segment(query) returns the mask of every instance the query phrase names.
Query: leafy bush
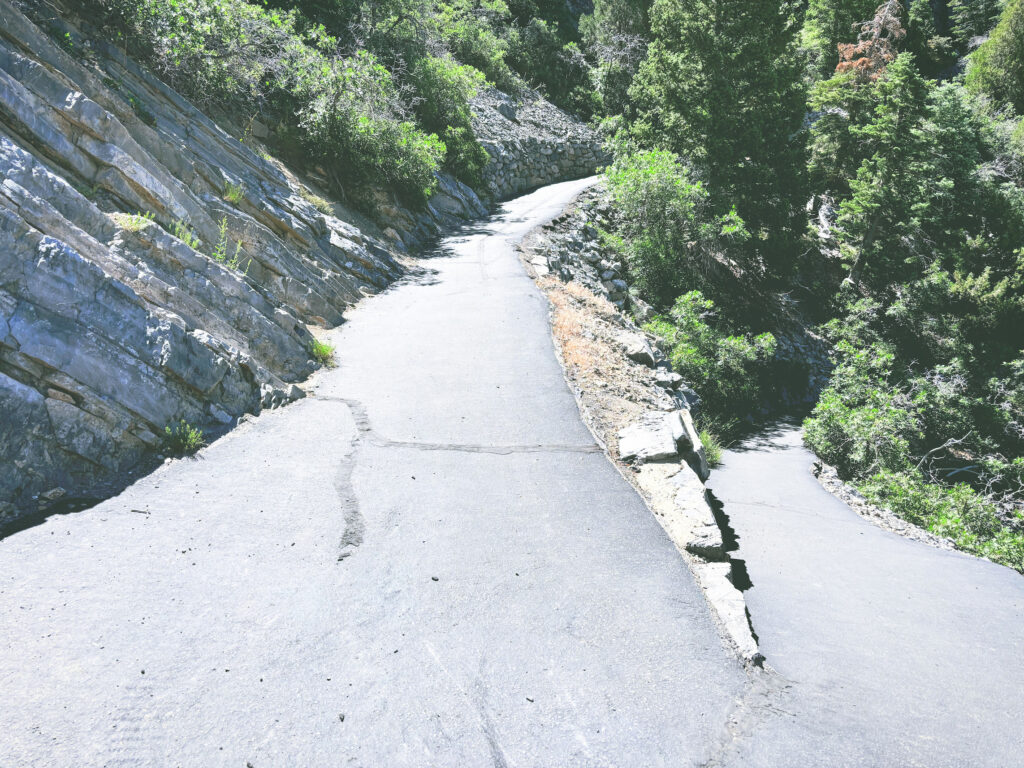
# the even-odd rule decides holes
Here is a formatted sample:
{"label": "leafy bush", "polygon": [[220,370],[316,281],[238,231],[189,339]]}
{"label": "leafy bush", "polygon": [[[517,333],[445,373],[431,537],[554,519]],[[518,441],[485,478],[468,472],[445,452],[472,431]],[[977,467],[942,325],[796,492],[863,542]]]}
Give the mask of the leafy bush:
{"label": "leafy bush", "polygon": [[714,314],[714,305],[698,291],[692,291],[678,298],[667,316],[661,316],[645,325],[645,329],[659,337],[669,349],[669,357],[675,370],[695,389],[701,394],[704,412],[712,419],[726,424],[730,417],[737,414],[749,416],[761,406],[770,381],[770,363],[775,354],[776,342],[772,333],[763,333],[755,336],[730,334],[716,325]]}
{"label": "leafy bush", "polygon": [[541,89],[552,102],[578,115],[589,117],[598,110],[599,104],[591,79],[590,66],[575,42],[565,42],[560,35],[558,26],[535,17],[515,35],[509,57],[511,66],[522,76]]}
{"label": "leafy bush", "polygon": [[1017,513],[1018,527],[1015,529],[1006,525],[999,515],[997,505],[966,483],[944,486],[929,483],[913,472],[879,472],[858,486],[870,502],[889,509],[902,518],[945,538],[950,538],[958,548],[999,562],[1024,573],[1024,515]]}
{"label": "leafy bush", "polygon": [[428,56],[417,61],[410,72],[410,78],[416,87],[419,99],[416,108],[421,124],[428,130],[441,135],[447,148],[446,165],[461,180],[472,185],[479,183],[481,172],[489,160],[488,154],[476,140],[472,128],[469,101],[485,83],[485,77],[473,67],[460,64],[449,56]]}
{"label": "leafy bush", "polygon": [[267,107],[282,115],[310,159],[332,166],[334,177],[358,183],[389,183],[414,201],[429,196],[445,146],[436,136],[425,133],[408,120],[408,114],[388,71],[366,50],[349,57],[336,56],[336,40],[321,26],[311,24],[292,10],[281,10],[236,0],[93,0],[104,13],[105,21],[125,37],[134,50],[177,87],[202,104],[239,104],[253,109]]}
{"label": "leafy bush", "polygon": [[664,151],[646,151],[636,153],[622,152],[606,173],[609,189],[617,212],[619,245],[625,256],[632,281],[646,300],[658,307],[665,307],[687,287],[708,285],[717,265],[715,253],[727,245],[743,242],[748,236],[743,224],[734,211],[723,217],[711,215],[705,187],[677,155]]}
{"label": "leafy bush", "polygon": [[191,425],[183,419],[165,427],[164,449],[168,454],[176,456],[185,456],[193,454],[206,445],[205,438],[201,429]]}
{"label": "leafy bush", "polygon": [[329,344],[315,339],[310,342],[309,351],[314,360],[325,367],[332,368],[336,365],[335,356],[335,348]]}
{"label": "leafy bush", "polygon": [[471,0],[456,0],[438,5],[439,31],[451,53],[461,62],[482,72],[488,81],[500,89],[513,94],[522,90],[524,83],[508,64],[509,46],[509,32],[512,26],[508,5],[502,0],[486,0],[478,3]]}

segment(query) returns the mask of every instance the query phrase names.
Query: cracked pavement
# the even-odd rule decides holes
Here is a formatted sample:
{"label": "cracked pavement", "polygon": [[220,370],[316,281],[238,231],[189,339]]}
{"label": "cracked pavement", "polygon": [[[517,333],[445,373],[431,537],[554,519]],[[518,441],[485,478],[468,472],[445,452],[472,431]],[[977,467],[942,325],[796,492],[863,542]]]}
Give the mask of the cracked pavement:
{"label": "cracked pavement", "polygon": [[736,729],[736,702],[751,698],[747,673],[726,647],[690,571],[639,498],[602,454],[582,422],[552,350],[545,301],[521,268],[512,244],[592,182],[584,180],[547,187],[507,205],[503,214],[445,241],[445,252],[423,263],[424,273],[358,306],[332,335],[340,365],[319,375],[308,399],[247,422],[191,459],[172,462],[95,508],[51,519],[0,541],[0,766],[641,766],[705,764]]}
{"label": "cracked pavement", "polygon": [[1011,569],[961,553],[931,547],[872,525],[824,489],[809,471],[815,457],[803,445],[799,427],[783,424],[727,451],[708,483],[739,539],[733,557],[743,559],[753,586],[744,594],[759,644],[783,690],[769,691],[769,699],[782,716],[765,718],[730,747],[731,766],[848,766],[1003,767],[1024,765],[1024,579]]}
{"label": "cracked pavement", "polygon": [[837,766],[1020,766],[1024,704],[1024,580],[1003,567],[911,542],[871,526],[821,488],[807,470],[810,458],[788,433],[756,450],[731,451],[711,482],[735,531],[754,586],[745,594],[768,668],[745,668],[724,643],[689,569],[642,501],[602,453],[583,423],[553,352],[545,300],[523,271],[512,245],[592,182],[585,180],[547,187],[506,205],[504,213],[446,240],[418,274],[355,308],[331,335],[340,365],[315,377],[307,399],[248,421],[189,460],[173,461],[92,510],[51,518],[0,542],[0,766],[411,767],[712,766],[726,768]]}

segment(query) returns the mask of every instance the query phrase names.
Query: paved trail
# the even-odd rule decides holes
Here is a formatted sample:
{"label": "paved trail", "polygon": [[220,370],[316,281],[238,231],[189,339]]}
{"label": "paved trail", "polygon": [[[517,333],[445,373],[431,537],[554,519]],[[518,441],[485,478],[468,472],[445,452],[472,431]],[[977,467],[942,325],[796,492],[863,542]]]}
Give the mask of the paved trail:
{"label": "paved trail", "polygon": [[360,306],[335,336],[340,366],[322,377],[310,398],[244,425],[190,461],[175,462],[91,510],[52,519],[0,541],[0,766],[304,766],[699,766],[714,755],[747,677],[724,646],[687,568],[644,505],[598,450],[584,426],[552,351],[545,301],[523,272],[511,245],[535,225],[557,214],[589,181],[551,186],[506,205],[506,213],[445,242],[447,253],[427,263],[428,273]]}
{"label": "paved trail", "polygon": [[709,483],[740,539],[736,557],[744,559],[753,587],[745,594],[761,649],[786,689],[774,701],[782,716],[762,719],[750,738],[735,744],[732,765],[834,766],[1024,767],[1024,577],[1010,569],[959,553],[940,550],[879,529],[824,490],[809,472],[814,456],[802,446],[799,428],[784,425],[725,454],[723,466],[713,472]]}
{"label": "paved trail", "polygon": [[746,671],[724,646],[688,569],[641,501],[600,452],[581,420],[551,348],[545,301],[524,273],[511,246],[533,226],[553,216],[589,181],[550,186],[507,205],[504,214],[450,239],[421,275],[360,306],[334,335],[340,367],[320,376],[310,398],[245,424],[192,459],[171,464],[92,510],[52,519],[0,542],[0,768],[71,766],[437,767],[714,766],[725,768],[848,766],[1018,766],[1024,764],[1024,580],[1007,569],[906,541],[868,525],[817,486],[806,470],[810,459],[787,432],[774,447],[731,452],[711,481],[737,531],[754,587],[746,595],[771,671]]}

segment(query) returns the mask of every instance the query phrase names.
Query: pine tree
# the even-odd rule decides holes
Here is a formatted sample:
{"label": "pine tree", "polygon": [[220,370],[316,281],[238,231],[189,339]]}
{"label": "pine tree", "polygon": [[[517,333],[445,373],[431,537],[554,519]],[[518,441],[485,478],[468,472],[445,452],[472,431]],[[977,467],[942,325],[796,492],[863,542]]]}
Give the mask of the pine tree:
{"label": "pine tree", "polygon": [[802,196],[804,90],[801,81],[801,67],[795,47],[797,2],[751,2],[747,0],[657,0],[651,11],[652,41],[630,92],[636,108],[629,134],[643,145],[670,150],[691,160],[707,183],[715,207],[720,214],[735,206],[752,233],[777,234],[791,225],[794,207]]}
{"label": "pine tree", "polygon": [[854,179],[850,183],[850,196],[841,206],[837,222],[842,250],[853,260],[851,279],[858,280],[862,271],[883,276],[887,283],[904,267],[899,255],[905,252],[899,243],[913,237],[916,225],[915,207],[921,200],[920,175],[914,172],[925,154],[926,144],[922,124],[927,110],[928,85],[917,71],[911,54],[903,53],[898,56],[875,85],[875,106],[873,119],[864,126],[854,128],[853,132],[871,155],[861,163]]}
{"label": "pine tree", "polygon": [[810,0],[807,8],[803,44],[808,53],[812,72],[819,78],[827,78],[832,75],[839,61],[838,46],[856,39],[857,31],[862,24],[873,16],[878,0]]}
{"label": "pine tree", "polygon": [[987,35],[995,25],[998,20],[1000,12],[1005,4],[1005,0],[953,0],[948,4],[953,35],[964,51],[972,47],[972,41]]}
{"label": "pine tree", "polygon": [[985,93],[1000,104],[1011,104],[1019,114],[1024,113],[1024,0],[1009,0],[988,40],[972,55],[966,78],[966,85],[972,90]]}

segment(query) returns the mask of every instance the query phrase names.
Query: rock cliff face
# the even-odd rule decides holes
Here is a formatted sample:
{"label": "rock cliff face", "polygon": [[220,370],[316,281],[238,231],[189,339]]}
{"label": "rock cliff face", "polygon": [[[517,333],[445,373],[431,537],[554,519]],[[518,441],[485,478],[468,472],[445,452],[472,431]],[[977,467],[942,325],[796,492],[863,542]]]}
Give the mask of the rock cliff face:
{"label": "rock cliff face", "polygon": [[492,159],[483,172],[485,187],[494,199],[505,199],[532,189],[564,179],[588,176],[610,161],[610,157],[602,148],[599,136],[588,126],[575,120],[544,100],[527,98],[516,100],[500,92],[492,90],[476,96],[473,102],[473,130]]}
{"label": "rock cliff face", "polygon": [[[471,189],[447,177],[425,211],[413,212],[380,200],[381,227],[342,221],[341,209],[315,197],[290,170],[256,148],[243,144],[113,46],[86,35],[66,18],[50,18],[48,35],[8,0],[0,0],[0,387],[0,534],[5,522],[63,499],[108,496],[162,449],[166,426],[183,420],[206,431],[226,429],[241,416],[303,396],[298,384],[315,369],[308,326],[340,324],[346,306],[383,288],[404,272],[397,255],[453,224],[486,211]],[[560,166],[541,182],[571,175],[575,166]]]}

